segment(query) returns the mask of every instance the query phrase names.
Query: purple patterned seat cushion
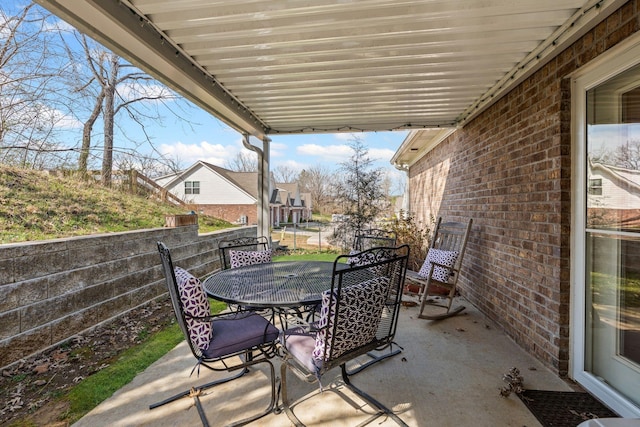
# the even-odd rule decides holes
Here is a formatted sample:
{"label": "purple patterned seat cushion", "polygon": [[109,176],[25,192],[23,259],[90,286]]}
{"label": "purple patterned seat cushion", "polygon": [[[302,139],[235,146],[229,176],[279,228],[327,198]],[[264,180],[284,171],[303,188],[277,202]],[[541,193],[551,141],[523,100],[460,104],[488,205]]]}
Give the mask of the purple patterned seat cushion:
{"label": "purple patterned seat cushion", "polygon": [[455,264],[459,253],[456,251],[447,251],[430,248],[422,267],[417,274],[423,278],[427,278],[431,270],[432,263],[440,264],[446,266],[434,265],[432,276],[432,279],[440,282],[447,283],[452,273],[451,269]]}
{"label": "purple patterned seat cushion", "polygon": [[212,324],[210,320],[200,320],[192,317],[205,317],[211,314],[209,302],[200,280],[195,277],[185,270],[179,267],[174,269],[181,301],[185,315],[187,328],[189,332],[190,339],[194,346],[204,351],[208,349],[212,338],[213,328]]}
{"label": "purple patterned seat cushion", "polygon": [[279,330],[265,318],[258,314],[253,312],[246,312],[239,314],[234,314],[229,316],[216,318],[213,322],[214,328],[211,344],[203,353],[207,358],[215,358],[224,356],[238,352],[255,346],[274,341],[278,338]]}
{"label": "purple patterned seat cushion", "polygon": [[321,361],[314,360],[312,356],[315,346],[315,332],[298,333],[296,330],[286,330],[281,341],[291,356],[292,356],[303,364],[309,372],[316,372],[317,368],[321,367]]}
{"label": "purple patterned seat cushion", "polygon": [[234,268],[251,265],[266,263],[272,262],[272,252],[270,249],[263,251],[253,251],[231,250],[229,251],[230,263],[230,267]]}
{"label": "purple patterned seat cushion", "polygon": [[377,332],[381,314],[386,302],[389,288],[389,279],[385,277],[377,277],[364,282],[342,288],[338,313],[336,314],[337,299],[332,296],[330,290],[323,292],[320,319],[318,323],[319,330],[316,336],[312,357],[316,366],[321,366],[322,361],[328,359],[334,359],[347,352],[370,342],[375,338]]}

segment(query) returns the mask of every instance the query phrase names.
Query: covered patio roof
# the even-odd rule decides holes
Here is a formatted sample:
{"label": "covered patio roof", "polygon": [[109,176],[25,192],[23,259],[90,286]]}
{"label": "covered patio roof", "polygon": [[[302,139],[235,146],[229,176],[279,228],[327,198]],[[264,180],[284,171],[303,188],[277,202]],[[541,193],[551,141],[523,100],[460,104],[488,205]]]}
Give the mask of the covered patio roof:
{"label": "covered patio roof", "polygon": [[239,132],[263,139],[266,135],[283,134],[453,128],[466,123],[621,5],[625,0],[361,0],[355,1],[309,0],[36,0],[39,4],[174,89]]}

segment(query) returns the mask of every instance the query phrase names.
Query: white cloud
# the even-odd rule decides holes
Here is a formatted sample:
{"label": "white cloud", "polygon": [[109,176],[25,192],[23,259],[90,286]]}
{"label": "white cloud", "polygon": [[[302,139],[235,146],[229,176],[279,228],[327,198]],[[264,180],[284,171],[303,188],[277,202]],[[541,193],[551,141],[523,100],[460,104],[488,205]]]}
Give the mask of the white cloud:
{"label": "white cloud", "polygon": [[368,152],[368,157],[373,160],[380,161],[390,162],[391,159],[396,152],[393,150],[381,148],[370,148]]}
{"label": "white cloud", "polygon": [[200,160],[219,166],[224,167],[225,163],[236,155],[240,149],[237,144],[221,145],[223,144],[212,144],[206,141],[203,141],[198,144],[186,144],[182,142],[177,142],[173,144],[162,144],[160,147],[160,152],[167,157],[179,159],[185,168]]}
{"label": "white cloud", "polygon": [[73,117],[58,110],[50,110],[48,114],[51,114],[55,121],[55,125],[57,128],[70,129],[81,129],[84,125],[80,121]]}
{"label": "white cloud", "polygon": [[287,160],[275,162],[271,165],[271,169],[273,170],[279,166],[281,165],[284,166],[288,167],[299,172],[300,171],[309,167],[309,164],[295,160],[291,159],[287,159]]}
{"label": "white cloud", "polygon": [[270,144],[270,158],[279,158],[286,157],[292,154],[288,151],[289,149],[287,145],[282,143],[272,142]]}
{"label": "white cloud", "polygon": [[324,161],[335,162],[337,163],[342,162],[349,158],[353,153],[352,149],[347,145],[327,145],[327,146],[315,144],[305,144],[298,146],[296,150],[297,154],[317,157]]}
{"label": "white cloud", "polygon": [[364,140],[365,138],[365,134],[361,133],[337,133],[332,135],[338,140],[345,141],[351,141],[355,139],[359,139]]}

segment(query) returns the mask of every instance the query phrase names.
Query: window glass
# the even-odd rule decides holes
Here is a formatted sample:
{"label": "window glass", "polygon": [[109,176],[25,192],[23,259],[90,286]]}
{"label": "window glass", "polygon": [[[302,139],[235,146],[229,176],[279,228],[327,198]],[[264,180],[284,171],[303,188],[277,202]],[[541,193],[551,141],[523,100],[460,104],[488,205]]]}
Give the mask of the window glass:
{"label": "window glass", "polygon": [[586,268],[585,369],[596,377],[636,403],[640,403],[640,282],[640,67],[636,65],[586,92],[587,119],[586,140],[587,147],[586,182]]}
{"label": "window glass", "polygon": [[200,194],[200,182],[198,181],[185,181],[185,194]]}

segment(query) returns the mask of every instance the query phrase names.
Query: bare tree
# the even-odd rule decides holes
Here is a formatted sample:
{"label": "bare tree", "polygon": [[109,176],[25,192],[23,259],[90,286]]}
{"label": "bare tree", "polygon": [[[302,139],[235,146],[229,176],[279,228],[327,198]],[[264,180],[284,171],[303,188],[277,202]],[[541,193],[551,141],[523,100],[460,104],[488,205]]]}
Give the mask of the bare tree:
{"label": "bare tree", "polygon": [[612,156],[612,162],[615,166],[622,167],[627,169],[640,170],[640,140],[636,139],[631,139],[625,144],[617,147]]}
{"label": "bare tree", "polygon": [[317,165],[299,172],[298,179],[301,192],[311,193],[312,205],[317,212],[326,213],[331,209],[333,205],[330,200],[332,184],[335,180],[334,176],[327,167],[321,165]]}
{"label": "bare tree", "polygon": [[[193,107],[189,102],[179,97],[165,86],[84,35],[74,31],[73,38],[64,38],[68,57],[76,65],[76,72],[71,86],[78,99],[76,106],[80,107],[78,115],[83,124],[82,148],[78,163],[78,170],[87,171],[89,154],[100,148],[91,141],[96,135],[93,127],[101,116],[103,124],[101,155],[93,157],[101,159],[101,180],[106,185],[110,185],[114,161],[114,155],[118,153],[139,158],[130,164],[141,165],[154,158],[160,163],[172,163],[155,150],[152,137],[147,130],[149,122],[159,127],[164,119],[157,109],[161,105],[184,123],[191,125],[190,121],[181,114]],[[141,141],[135,141],[128,136],[129,132],[120,127],[116,117],[121,112],[126,113],[127,120],[135,122],[144,136]],[[145,144],[151,147],[151,153],[142,155],[140,148]],[[118,136],[134,147],[123,147],[125,141],[117,140]],[[158,165],[153,169],[160,169]]]}
{"label": "bare tree", "polygon": [[57,139],[57,125],[64,117],[64,104],[68,101],[55,82],[65,70],[65,65],[58,61],[55,33],[47,25],[46,20],[48,15],[40,8],[31,3],[9,13],[10,6],[4,3],[0,5],[0,94],[0,162],[13,165],[32,168],[55,167],[67,164],[71,150],[61,145]]}
{"label": "bare tree", "polygon": [[232,159],[225,162],[225,168],[233,171],[240,172],[258,172],[258,161],[257,154],[252,152],[246,151],[240,151]]}
{"label": "bare tree", "polygon": [[274,178],[276,182],[285,183],[292,183],[298,180],[299,172],[293,168],[289,166],[285,165],[280,165],[273,169]]}
{"label": "bare tree", "polygon": [[[145,143],[151,147],[151,152],[144,155],[157,157],[158,162],[169,162],[154,147],[145,125],[150,122],[160,127],[163,119],[158,110],[160,104],[184,123],[191,123],[175,110],[190,110],[194,106],[137,69],[75,31],[70,31],[66,25],[57,26],[58,20],[47,20],[51,16],[33,2],[24,7],[12,2],[2,2],[0,6],[0,133],[0,162],[26,167],[70,167],[76,161],[80,170],[86,171],[90,163],[102,161],[102,182],[110,183],[114,152],[140,154]],[[127,112],[127,121],[137,123],[144,137],[135,142],[114,118],[119,112]],[[103,136],[104,142],[101,147],[92,147],[92,138],[96,138],[94,126],[101,116],[104,124]],[[119,138],[126,140],[127,147],[117,144]],[[76,135],[82,127],[82,138]],[[141,158],[139,164],[147,161]]]}
{"label": "bare tree", "polygon": [[590,152],[591,161],[627,169],[636,170],[640,170],[640,140],[636,139],[630,139],[624,144],[613,147],[609,146],[604,146],[597,150]]}

